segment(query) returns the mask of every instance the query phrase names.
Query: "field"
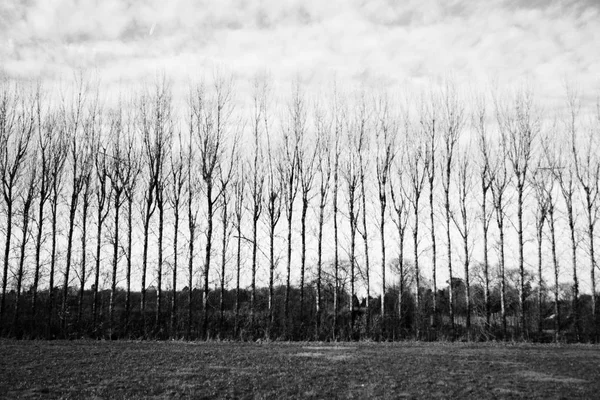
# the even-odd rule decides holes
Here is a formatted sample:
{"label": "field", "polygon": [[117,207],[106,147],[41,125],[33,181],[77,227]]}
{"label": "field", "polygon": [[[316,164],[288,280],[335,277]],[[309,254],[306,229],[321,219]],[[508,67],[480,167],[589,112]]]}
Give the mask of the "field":
{"label": "field", "polygon": [[4,398],[302,398],[548,398],[598,398],[600,394],[600,350],[598,346],[576,345],[484,344],[407,342],[399,343],[269,343],[187,342],[21,341],[0,341],[0,395]]}

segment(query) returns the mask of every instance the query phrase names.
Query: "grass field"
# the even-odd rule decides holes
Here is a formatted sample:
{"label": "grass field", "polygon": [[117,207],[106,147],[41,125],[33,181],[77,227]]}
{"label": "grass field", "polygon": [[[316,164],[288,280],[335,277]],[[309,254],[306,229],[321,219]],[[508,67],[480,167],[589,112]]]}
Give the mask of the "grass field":
{"label": "grass field", "polygon": [[35,341],[0,341],[0,395],[4,398],[352,398],[360,399],[375,398],[600,398],[600,347],[583,345],[560,345],[432,343],[407,342],[401,343],[321,343],[134,342],[72,341],[41,342]]}

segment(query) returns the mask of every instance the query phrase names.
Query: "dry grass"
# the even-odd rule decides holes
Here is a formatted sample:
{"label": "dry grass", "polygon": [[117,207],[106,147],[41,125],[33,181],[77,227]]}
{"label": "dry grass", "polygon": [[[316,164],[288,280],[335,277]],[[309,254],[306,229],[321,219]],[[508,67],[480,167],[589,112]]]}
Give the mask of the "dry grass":
{"label": "dry grass", "polygon": [[539,345],[424,343],[413,342],[395,343],[308,344],[304,343],[266,343],[104,342],[96,341],[52,342],[0,341],[0,396],[4,398],[328,398],[540,398],[596,398],[600,392],[600,347],[580,345],[568,346]]}

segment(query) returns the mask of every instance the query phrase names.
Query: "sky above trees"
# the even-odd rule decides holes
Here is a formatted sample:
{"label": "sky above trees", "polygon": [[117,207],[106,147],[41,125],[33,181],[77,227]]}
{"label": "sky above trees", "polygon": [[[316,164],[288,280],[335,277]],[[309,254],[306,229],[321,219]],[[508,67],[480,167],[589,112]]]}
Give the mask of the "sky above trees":
{"label": "sky above trees", "polygon": [[401,1],[379,0],[370,1],[314,0],[293,1],[265,0],[256,2],[237,0],[212,1],[180,0],[169,1],[77,0],[5,0],[0,3],[0,69],[13,78],[62,79],[74,69],[97,70],[105,88],[113,84],[115,88],[151,79],[161,70],[182,88],[189,79],[210,75],[214,70],[224,67],[242,80],[267,69],[277,82],[288,82],[299,73],[305,81],[317,83],[337,78],[345,82],[364,83],[388,87],[409,81],[414,84],[425,83],[452,73],[458,81],[476,85],[496,82],[501,86],[522,78],[534,82],[538,97],[548,102],[564,95],[564,80],[575,80],[583,87],[597,87],[600,64],[596,47],[600,40],[600,7],[596,0],[555,0],[545,1],[503,0]]}

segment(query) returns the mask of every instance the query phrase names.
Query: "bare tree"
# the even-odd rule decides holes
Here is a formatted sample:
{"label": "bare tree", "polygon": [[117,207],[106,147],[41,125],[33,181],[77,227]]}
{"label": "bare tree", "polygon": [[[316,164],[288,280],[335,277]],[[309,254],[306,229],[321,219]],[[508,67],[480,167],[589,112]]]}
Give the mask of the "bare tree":
{"label": "bare tree", "polygon": [[501,307],[502,327],[504,336],[506,337],[507,331],[506,304],[506,285],[505,262],[505,222],[507,202],[506,201],[506,191],[510,182],[506,164],[506,146],[505,141],[501,139],[498,150],[494,156],[494,164],[490,171],[490,175],[492,178],[491,188],[494,211],[499,234],[499,249],[500,253],[499,270],[501,288],[500,292],[501,302]]}
{"label": "bare tree", "polygon": [[506,145],[508,159],[511,165],[515,178],[517,193],[518,238],[519,246],[519,271],[520,275],[519,290],[519,305],[522,335],[526,335],[527,330],[525,312],[525,278],[524,255],[523,218],[524,199],[530,162],[532,158],[534,141],[539,131],[539,124],[533,108],[533,97],[531,91],[521,91],[514,97],[514,104],[507,107],[497,103],[497,116],[501,134]]}
{"label": "bare tree", "polygon": [[[438,116],[438,109],[439,105],[436,99],[432,92],[429,102],[425,101],[422,102],[421,117],[421,126],[427,138],[426,144],[427,166],[427,177],[429,185],[429,202],[432,257],[433,304],[433,320],[435,325],[437,318],[438,299],[437,278],[437,245],[435,231],[435,216],[434,199],[436,168],[436,155],[439,142],[438,124],[440,123]],[[403,264],[403,259],[398,261]]]}
{"label": "bare tree", "polygon": [[452,258],[451,229],[450,189],[452,169],[454,164],[454,154],[464,123],[464,108],[453,84],[447,83],[443,91],[441,100],[442,116],[442,149],[441,162],[443,174],[442,179],[442,184],[444,192],[444,203],[446,222],[446,232],[448,261],[449,281],[449,305],[450,321],[452,332],[454,332],[455,323],[454,316],[455,315],[453,279]]}
{"label": "bare tree", "polygon": [[133,231],[134,227],[133,222],[133,204],[136,197],[137,181],[141,166],[141,153],[138,147],[137,137],[135,129],[133,116],[128,113],[125,117],[126,134],[125,141],[124,189],[124,193],[127,204],[127,256],[126,277],[125,320],[125,333],[128,335],[131,309],[131,277],[133,253]]}
{"label": "bare tree", "polygon": [[[150,226],[151,220],[158,206],[157,192],[162,193],[162,188],[157,188],[161,183],[163,154],[166,154],[164,135],[165,124],[168,120],[171,109],[169,88],[164,79],[154,85],[154,93],[143,93],[140,98],[138,106],[138,123],[141,134],[143,146],[143,163],[144,169],[143,173],[144,185],[143,212],[143,243],[141,289],[141,313],[144,320],[144,329],[146,329],[146,287]],[[157,275],[158,280],[162,275],[162,265],[159,261]],[[160,300],[160,296],[157,296],[157,306]]]}
{"label": "bare tree", "polygon": [[288,229],[287,234],[286,284],[286,290],[284,306],[284,315],[286,327],[288,326],[291,282],[292,230],[294,203],[299,187],[299,172],[298,168],[299,162],[299,142],[304,133],[306,121],[306,116],[305,103],[299,80],[293,86],[291,103],[288,110],[289,114],[289,119],[286,125],[283,129],[283,139],[285,167],[283,171],[284,187],[284,208],[286,216]]}
{"label": "bare tree", "polygon": [[470,160],[471,158],[471,153],[469,148],[464,148],[458,155],[457,170],[457,182],[459,209],[458,215],[451,212],[452,219],[455,224],[463,243],[463,249],[464,257],[463,262],[464,268],[466,311],[466,328],[470,338],[472,305],[471,300],[470,270],[471,236],[471,230],[472,220],[470,216],[470,211],[469,202],[473,187],[473,178]]}
{"label": "bare tree", "polygon": [[244,164],[239,157],[237,164],[238,166],[233,183],[234,201],[235,225],[237,233],[236,240],[237,244],[236,253],[236,276],[235,315],[234,332],[236,336],[239,329],[240,299],[240,279],[242,264],[241,260],[242,254],[242,249],[241,245],[242,239],[242,223],[244,211],[246,173],[244,168]]}
{"label": "bare tree", "polygon": [[96,220],[97,224],[96,239],[95,271],[93,289],[92,319],[94,328],[96,328],[96,324],[98,313],[101,256],[102,234],[103,226],[109,214],[110,210],[111,189],[109,179],[109,161],[106,147],[103,143],[103,138],[99,135],[94,138],[93,144],[93,148],[95,168],[95,186],[94,190],[96,199]]}
{"label": "bare tree", "polygon": [[303,100],[299,100],[299,107],[297,120],[299,136],[297,140],[298,146],[298,157],[297,155],[299,181],[302,205],[301,212],[301,259],[300,282],[300,318],[302,323],[304,323],[304,294],[306,262],[306,232],[307,214],[311,197],[311,192],[314,185],[317,166],[317,157],[318,147],[313,138],[309,137],[306,127],[306,107]]}
{"label": "bare tree", "polygon": [[196,197],[199,190],[199,179],[195,165],[192,161],[194,160],[196,155],[194,144],[194,119],[193,108],[190,106],[189,133],[188,147],[186,156],[187,170],[186,189],[187,203],[187,212],[189,239],[188,268],[188,297],[187,330],[186,338],[191,340],[193,320],[193,288],[194,266],[194,254],[197,224],[199,208]]}
{"label": "bare tree", "polygon": [[413,211],[414,223],[412,232],[413,236],[415,278],[416,290],[415,302],[416,314],[416,337],[420,338],[421,312],[421,303],[420,282],[421,274],[419,262],[419,225],[420,203],[421,198],[424,188],[428,160],[425,145],[421,137],[416,136],[407,121],[405,128],[407,138],[410,142],[406,150],[406,156],[410,193],[408,197]]}
{"label": "bare tree", "polygon": [[205,96],[204,90],[201,86],[197,88],[192,104],[193,119],[195,123],[194,128],[198,146],[201,169],[200,173],[204,183],[206,198],[207,225],[204,273],[203,312],[202,336],[206,338],[208,325],[208,302],[209,280],[213,240],[213,223],[216,203],[221,196],[223,188],[217,187],[217,178],[221,172],[231,177],[233,157],[229,159],[230,165],[226,166],[226,138],[232,133],[230,126],[233,109],[232,90],[232,81],[217,76],[214,83],[214,98]]}
{"label": "bare tree", "polygon": [[472,122],[477,133],[477,141],[479,152],[479,164],[478,169],[481,192],[481,218],[483,234],[484,282],[485,287],[484,294],[486,321],[486,326],[490,326],[491,313],[490,296],[489,254],[489,248],[488,239],[493,210],[488,210],[488,194],[491,189],[493,181],[493,173],[490,159],[491,155],[490,143],[488,135],[485,98],[483,96],[476,98],[476,103],[472,118]]}
{"label": "bare tree", "polygon": [[[572,153],[566,156],[561,152],[556,152],[556,162],[553,171],[561,193],[565,206],[571,245],[572,277],[573,281],[572,290],[572,308],[573,324],[578,338],[580,333],[579,308],[579,282],[577,272],[577,250],[578,240],[576,236],[577,232],[576,223],[576,212],[574,205],[576,193],[577,175]],[[568,143],[561,142],[566,145],[572,140],[568,137],[558,137],[557,140],[564,140]],[[573,120],[570,120],[567,126],[568,132],[571,133]]]}
{"label": "bare tree", "polygon": [[[404,306],[403,302],[405,290],[406,272],[404,257],[404,249],[406,230],[408,225],[409,211],[409,199],[407,195],[408,191],[404,188],[405,182],[407,164],[404,150],[405,150],[406,141],[397,146],[398,157],[395,157],[392,164],[395,170],[394,178],[390,179],[389,184],[393,207],[392,219],[397,230],[398,236],[398,260],[397,271],[399,275],[398,312],[398,317],[401,330],[402,328],[404,310]],[[408,134],[408,129],[404,132]]]}
{"label": "bare tree", "polygon": [[231,226],[230,215],[232,211],[230,208],[230,204],[232,195],[228,189],[232,181],[234,171],[233,164],[234,160],[240,160],[236,155],[232,154],[232,167],[228,170],[220,169],[219,178],[219,189],[220,189],[222,217],[221,219],[222,227],[221,265],[221,269],[219,311],[219,328],[221,335],[223,332],[225,301],[226,270],[227,256],[227,250],[229,241],[231,234]]}
{"label": "bare tree", "polygon": [[333,191],[333,212],[334,236],[334,305],[333,337],[337,339],[339,308],[339,267],[340,263],[339,256],[339,235],[338,212],[339,179],[340,167],[341,139],[344,131],[345,117],[344,109],[340,103],[339,95],[335,89],[334,98],[334,104],[333,106],[335,131],[334,134],[334,153],[333,178],[334,182]]}
{"label": "bare tree", "polygon": [[369,160],[369,155],[368,129],[370,129],[371,110],[367,108],[366,98],[361,97],[358,126],[359,131],[358,144],[358,155],[361,205],[362,211],[362,230],[358,230],[363,239],[365,259],[364,270],[366,293],[366,328],[367,334],[370,334],[370,265],[368,239],[367,210],[367,196],[365,183]]}
{"label": "bare tree", "polygon": [[256,78],[254,83],[252,131],[253,137],[253,158],[248,168],[252,171],[250,186],[250,192],[251,202],[250,206],[252,213],[252,255],[251,278],[250,316],[253,320],[256,309],[256,285],[257,265],[258,243],[258,222],[263,209],[263,200],[264,184],[265,178],[263,172],[262,135],[265,128],[263,124],[265,120],[264,110],[265,94],[267,87],[267,81]]}
{"label": "bare tree", "polygon": [[[52,146],[50,167],[49,172],[51,184],[50,185],[51,231],[51,247],[50,260],[49,283],[49,294],[47,304],[47,319],[48,337],[50,337],[54,305],[54,284],[57,256],[58,214],[59,210],[58,208],[60,199],[62,193],[63,173],[68,152],[68,139],[65,134],[64,130],[60,128],[60,122],[57,114],[56,119],[57,126]],[[37,246],[41,246],[39,240]]]}
{"label": "bare tree", "polygon": [[[267,126],[267,120],[265,117],[265,130],[267,130],[267,157],[268,164],[267,173],[266,213],[269,238],[269,291],[268,306],[271,329],[275,321],[274,306],[274,278],[276,265],[275,252],[275,233],[276,227],[280,219],[282,211],[283,183],[283,178],[285,171],[285,161],[281,157],[276,158],[275,152],[271,139],[268,134]],[[262,113],[266,113],[266,108],[264,108]]]}
{"label": "bare tree", "polygon": [[376,135],[377,144],[376,153],[376,169],[380,210],[380,220],[379,222],[381,247],[381,320],[382,328],[384,328],[386,316],[385,311],[386,277],[386,257],[385,226],[388,188],[391,171],[395,155],[395,137],[398,133],[396,124],[391,114],[389,100],[387,97],[379,99],[378,105]]}
{"label": "bare tree", "polygon": [[367,111],[364,97],[359,99],[353,120],[349,122],[346,139],[347,152],[343,160],[342,172],[346,187],[346,198],[348,213],[348,218],[350,233],[350,251],[349,255],[350,265],[350,282],[351,332],[353,335],[355,326],[355,300],[356,270],[357,266],[356,257],[356,234],[359,230],[358,223],[360,212],[359,194],[361,178],[361,164],[360,166],[362,147],[364,144],[364,138],[366,134]]}
{"label": "bare tree", "polygon": [[27,104],[29,100],[19,95],[20,88],[11,86],[6,82],[0,82],[0,178],[2,182],[2,195],[6,208],[6,235],[4,251],[2,288],[2,296],[0,302],[0,323],[1,323],[5,308],[11,245],[14,209],[16,200],[15,190],[21,181],[26,167],[27,154],[35,128],[35,116],[32,112],[33,108]]}
{"label": "bare tree", "polygon": [[61,313],[62,317],[63,329],[67,328],[68,314],[68,291],[72,259],[72,252],[76,213],[80,199],[80,195],[85,183],[87,157],[86,156],[87,139],[85,135],[84,125],[97,123],[95,118],[99,118],[97,93],[89,106],[89,114],[86,115],[87,98],[89,89],[88,85],[80,75],[74,96],[69,105],[64,98],[61,113],[63,120],[62,126],[69,141],[69,153],[71,185],[71,193],[69,203],[68,226],[66,256]]}
{"label": "bare tree", "polygon": [[56,115],[45,108],[43,102],[43,93],[41,87],[38,86],[35,99],[36,123],[38,134],[38,166],[39,170],[37,222],[37,228],[35,240],[35,267],[33,284],[32,289],[32,314],[35,318],[37,310],[37,300],[41,269],[41,255],[43,239],[44,216],[45,206],[49,200],[52,193],[53,177],[52,171],[55,163],[61,160],[61,156],[63,152],[60,143],[61,136],[57,134],[57,120]]}
{"label": "bare tree", "polygon": [[168,200],[173,210],[173,236],[173,254],[172,277],[172,293],[171,308],[170,325],[171,337],[175,337],[176,333],[177,316],[177,276],[179,264],[179,230],[181,215],[182,198],[183,196],[188,173],[184,156],[184,144],[181,132],[179,132],[179,139],[177,145],[177,149],[172,148],[170,154],[170,188],[167,193]]}
{"label": "bare tree", "polygon": [[13,323],[13,329],[19,331],[20,303],[20,299],[24,275],[25,260],[27,244],[30,233],[29,228],[30,214],[35,194],[37,190],[38,182],[38,172],[37,168],[38,158],[37,152],[29,153],[26,160],[26,164],[23,175],[28,178],[22,182],[21,190],[21,202],[22,206],[21,210],[22,220],[21,230],[22,235],[20,245],[18,269],[16,276],[16,288],[15,307]]}
{"label": "bare tree", "polygon": [[82,173],[81,212],[82,218],[81,241],[81,256],[79,277],[80,283],[77,312],[77,322],[80,323],[82,316],[84,304],[84,300],[85,284],[88,278],[87,263],[87,250],[88,228],[89,209],[93,195],[93,186],[92,178],[94,170],[94,164],[93,145],[94,137],[97,133],[97,121],[94,119],[90,119],[85,122],[84,127],[85,146],[83,150]]}
{"label": "bare tree", "polygon": [[327,205],[327,201],[331,186],[332,167],[332,145],[331,126],[332,122],[318,104],[315,108],[314,118],[317,137],[317,168],[319,179],[319,185],[318,192],[319,198],[317,252],[317,280],[316,284],[317,288],[316,299],[316,338],[319,338],[320,334],[323,307],[322,300],[323,248],[323,235],[325,215],[325,209]]}
{"label": "bare tree", "polygon": [[128,168],[126,156],[127,149],[126,144],[127,125],[123,118],[120,105],[118,110],[114,110],[109,116],[110,152],[108,166],[107,170],[111,185],[113,205],[114,207],[114,231],[112,239],[113,249],[112,269],[111,278],[111,290],[109,304],[109,337],[113,337],[115,305],[116,289],[120,246],[119,241],[121,208],[124,202],[124,197],[129,179],[128,175],[132,170]]}
{"label": "bare tree", "polygon": [[542,334],[543,324],[543,300],[544,282],[542,270],[543,262],[543,253],[542,249],[543,241],[543,232],[544,226],[548,218],[549,205],[549,198],[547,190],[551,185],[549,179],[550,177],[545,166],[543,157],[539,157],[536,167],[532,172],[530,180],[530,184],[533,188],[536,202],[535,222],[536,234],[536,239],[538,255],[538,292],[537,298],[538,314],[538,334]]}
{"label": "bare tree", "polygon": [[587,226],[588,244],[588,249],[590,260],[590,279],[592,298],[592,322],[594,336],[598,334],[596,303],[596,282],[595,271],[597,267],[595,257],[595,248],[594,244],[595,226],[598,220],[598,203],[600,184],[600,161],[597,156],[598,146],[593,128],[588,129],[584,137],[579,136],[578,118],[581,106],[581,101],[576,91],[568,88],[567,95],[569,118],[568,129],[570,134],[571,146],[574,168],[579,185],[584,194],[584,203]]}
{"label": "bare tree", "polygon": [[558,342],[560,331],[560,325],[561,315],[559,303],[559,279],[560,269],[557,254],[556,221],[555,215],[556,209],[556,201],[554,197],[554,189],[556,181],[556,177],[555,170],[561,168],[557,159],[555,144],[555,140],[548,135],[542,138],[543,157],[546,166],[537,170],[541,173],[545,172],[548,176],[546,184],[544,187],[544,193],[547,203],[547,217],[550,230],[551,251],[554,277],[554,317],[555,341]]}

